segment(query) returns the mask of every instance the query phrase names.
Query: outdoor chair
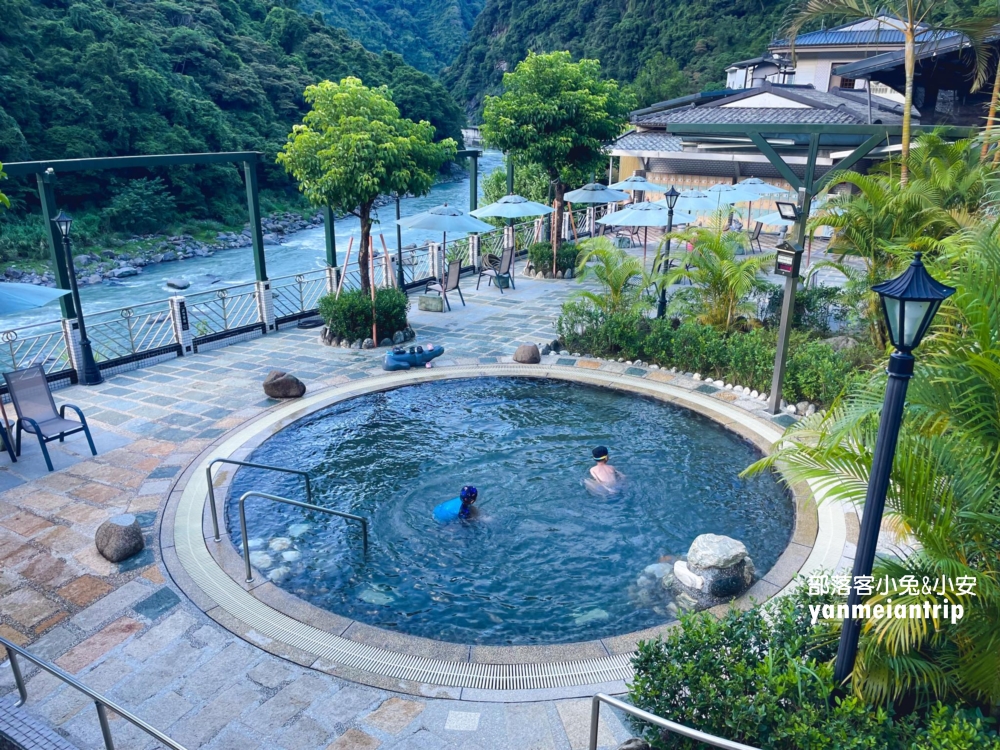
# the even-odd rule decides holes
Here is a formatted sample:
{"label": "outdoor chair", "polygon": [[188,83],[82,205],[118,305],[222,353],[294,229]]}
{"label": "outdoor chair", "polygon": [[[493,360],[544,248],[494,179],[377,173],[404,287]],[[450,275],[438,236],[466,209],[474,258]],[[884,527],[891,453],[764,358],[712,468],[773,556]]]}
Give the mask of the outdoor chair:
{"label": "outdoor chair", "polygon": [[[83,431],[93,455],[98,455],[83,412],[77,406],[66,404],[57,409],[42,366],[36,365],[31,367],[3,374],[10,396],[18,417],[15,426],[15,454],[20,456],[22,431],[36,435],[49,472],[54,470],[46,444],[56,439],[63,443],[65,436]],[[65,419],[66,408],[74,410],[80,421]]]}
{"label": "outdoor chair", "polygon": [[438,292],[443,299],[448,311],[450,312],[450,302],[448,301],[447,292],[453,291],[457,291],[462,302],[463,306],[465,306],[464,298],[459,285],[461,270],[461,259],[450,262],[448,268],[446,278],[444,284],[436,280],[427,283],[425,290],[425,294],[429,292]]}
{"label": "outdoor chair", "polygon": [[496,266],[489,263],[490,256],[484,257],[483,267],[477,280],[477,291],[483,277],[487,277],[490,283],[497,281],[496,285],[503,295],[503,289],[498,280],[505,277],[511,288],[516,289],[512,272],[513,254],[513,248],[505,248]]}
{"label": "outdoor chair", "polygon": [[10,438],[6,424],[0,423],[0,439],[2,439],[3,447],[10,457],[12,463],[17,461]]}
{"label": "outdoor chair", "polygon": [[760,238],[763,226],[763,225],[760,221],[755,222],[753,230],[748,234],[749,245],[752,252],[756,246],[756,252],[762,252],[762,248]]}

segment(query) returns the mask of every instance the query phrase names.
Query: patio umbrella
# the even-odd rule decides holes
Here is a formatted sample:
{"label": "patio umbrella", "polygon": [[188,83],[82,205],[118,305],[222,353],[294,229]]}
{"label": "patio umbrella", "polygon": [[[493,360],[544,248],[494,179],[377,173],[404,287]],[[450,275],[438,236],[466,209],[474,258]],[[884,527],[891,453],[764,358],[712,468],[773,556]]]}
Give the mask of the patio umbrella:
{"label": "patio umbrella", "polygon": [[[694,190],[682,191],[674,208],[689,213],[696,213],[718,210],[718,199],[702,191]],[[666,205],[665,200],[661,199],[655,202],[659,205]]]}
{"label": "patio umbrella", "polygon": [[[669,209],[664,205],[652,202],[641,202],[629,206],[621,211],[612,213],[598,220],[599,223],[611,226],[644,227],[644,263],[646,258],[649,227],[667,227],[669,219]],[[673,223],[677,225],[692,223],[696,220],[695,216],[675,211],[673,217]]]}
{"label": "patio umbrella", "polygon": [[629,195],[624,192],[610,188],[602,184],[596,183],[589,183],[578,189],[568,192],[564,196],[564,200],[573,203],[597,204],[618,202],[628,199]]}
{"label": "patio umbrella", "polygon": [[443,232],[442,248],[446,247],[447,232],[463,232],[467,233],[492,231],[495,227],[467,214],[459,209],[445,204],[431,209],[424,213],[396,221],[400,226],[410,229],[418,229]]}
{"label": "patio umbrella", "polygon": [[760,196],[784,193],[789,192],[787,189],[768,183],[759,178],[753,177],[741,181],[736,185],[755,192]]}
{"label": "patio umbrella", "polygon": [[2,283],[0,287],[0,316],[28,310],[43,306],[65,295],[71,291],[23,283]]}
{"label": "patio umbrella", "polygon": [[662,194],[668,190],[668,186],[649,182],[645,177],[637,176],[633,176],[609,186],[614,189],[629,191],[634,193],[638,191]]}
{"label": "patio umbrella", "polygon": [[553,209],[543,204],[532,201],[518,195],[509,194],[494,203],[470,212],[471,217],[493,217],[509,219],[523,218],[548,214],[553,212]]}
{"label": "patio umbrella", "polygon": [[731,204],[755,201],[760,195],[751,189],[735,185],[721,183],[712,186],[705,191],[710,197],[715,198],[718,202],[716,208],[720,208],[723,203]]}

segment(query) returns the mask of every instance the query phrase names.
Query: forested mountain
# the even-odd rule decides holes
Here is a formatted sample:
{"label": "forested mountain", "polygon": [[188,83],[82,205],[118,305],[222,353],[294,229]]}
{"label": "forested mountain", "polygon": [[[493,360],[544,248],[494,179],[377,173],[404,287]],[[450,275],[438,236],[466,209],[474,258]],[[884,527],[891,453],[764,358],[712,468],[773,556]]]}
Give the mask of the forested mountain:
{"label": "forested mountain", "polygon": [[484,95],[498,92],[504,71],[511,70],[530,51],[568,50],[576,57],[599,58],[605,75],[630,83],[638,76],[653,85],[672,78],[669,95],[679,95],[723,83],[727,64],[760,55],[774,35],[780,33],[787,0],[488,0],[467,41],[452,65],[443,72],[443,79],[458,99],[468,105],[469,112],[479,112]]}
{"label": "forested mountain", "polygon": [[[387,84],[404,116],[434,123],[438,136],[460,138],[463,112],[440,82],[406,64],[397,53],[374,54],[318,16],[308,16],[269,0],[0,0],[0,161],[207,151],[258,150],[267,154],[261,175],[265,186],[289,186],[290,182],[273,157],[305,110],[303,88],[319,80],[356,76],[369,85]],[[119,174],[108,172],[60,177],[58,191],[71,208],[114,196],[120,177],[161,176],[181,217],[243,215],[240,180],[234,168],[218,166]],[[7,180],[4,190],[13,198],[31,198],[25,180]]]}
{"label": "forested mountain", "polygon": [[371,51],[389,50],[401,54],[407,63],[425,72],[436,74],[453,60],[459,51],[483,6],[483,0],[302,0],[302,8],[308,11],[319,10],[329,24],[343,28]]}

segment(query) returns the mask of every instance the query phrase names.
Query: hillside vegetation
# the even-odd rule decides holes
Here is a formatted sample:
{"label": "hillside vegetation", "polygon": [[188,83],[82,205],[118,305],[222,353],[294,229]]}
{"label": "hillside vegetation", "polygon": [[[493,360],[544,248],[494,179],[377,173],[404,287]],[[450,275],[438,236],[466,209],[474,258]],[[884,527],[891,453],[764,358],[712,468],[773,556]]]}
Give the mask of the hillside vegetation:
{"label": "hillside vegetation", "polygon": [[483,5],[483,0],[303,0],[302,8],[309,11],[320,10],[328,24],[343,28],[368,49],[377,52],[389,50],[400,54],[407,63],[425,72],[436,74],[453,60],[467,37]]}
{"label": "hillside vegetation", "polygon": [[[262,187],[295,192],[290,181],[273,159],[304,112],[303,89],[320,80],[356,76],[369,85],[387,85],[404,117],[429,120],[436,128],[436,137],[459,137],[464,115],[440,82],[406,64],[397,53],[374,54],[317,15],[312,17],[267,0],[0,0],[0,161],[211,151],[257,150],[265,152]],[[244,221],[242,183],[235,167],[221,166],[61,175],[57,189],[61,205],[73,210],[106,206],[125,191],[143,190],[178,218],[207,217]],[[14,204],[4,220],[33,206],[33,181],[10,179],[4,185]],[[130,188],[123,178],[148,178]]]}

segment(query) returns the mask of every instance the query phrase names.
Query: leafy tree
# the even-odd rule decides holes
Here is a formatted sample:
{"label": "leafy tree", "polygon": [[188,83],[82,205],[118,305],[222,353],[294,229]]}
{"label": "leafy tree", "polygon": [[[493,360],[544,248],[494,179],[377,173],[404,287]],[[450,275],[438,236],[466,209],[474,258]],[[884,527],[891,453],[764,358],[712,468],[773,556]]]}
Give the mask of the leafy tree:
{"label": "leafy tree", "polygon": [[[0,190],[0,206],[8,208],[10,207],[10,202],[7,196]],[[6,175],[3,170],[3,165],[4,164],[0,163],[0,180],[6,179]]]}
{"label": "leafy tree", "polygon": [[788,31],[794,49],[795,38],[804,26],[832,17],[849,20],[879,20],[888,27],[901,33],[904,39],[904,60],[905,80],[902,131],[901,183],[905,185],[908,178],[907,158],[910,149],[913,91],[917,44],[932,35],[955,31],[967,35],[975,55],[975,88],[984,82],[990,54],[983,41],[997,19],[983,18],[963,21],[959,20],[941,21],[943,4],[938,0],[878,0],[874,3],[867,0],[801,0],[795,11]]}
{"label": "leafy tree", "polygon": [[633,104],[632,96],[621,91],[615,81],[602,79],[600,65],[595,59],[573,62],[569,51],[538,55],[530,54],[512,73],[504,74],[504,95],[487,99],[482,130],[483,139],[489,144],[513,154],[518,160],[538,164],[548,175],[554,187],[552,227],[553,274],[559,245],[566,185],[586,182],[602,166],[605,143],[622,132]]}
{"label": "leafy tree", "polygon": [[361,234],[358,258],[362,290],[369,291],[369,239],[372,222],[371,211],[379,196],[389,194],[426,194],[432,186],[435,174],[444,162],[455,156],[456,144],[451,138],[438,143],[433,142],[434,128],[426,121],[414,122],[401,116],[386,87],[368,88],[358,79],[347,77],[338,84],[327,81],[306,88],[305,99],[313,107],[300,125],[295,125],[277,160],[298,180],[300,190],[312,204],[354,214],[360,219]]}
{"label": "leafy tree", "polygon": [[[547,202],[548,194],[549,178],[545,171],[535,163],[516,164],[514,182],[514,193],[530,200],[542,203]],[[508,194],[506,168],[498,168],[483,177],[481,183],[484,196],[484,206],[497,201]],[[507,220],[490,217],[482,219],[498,227],[506,225]]]}
{"label": "leafy tree", "polygon": [[643,107],[692,93],[693,86],[691,78],[681,71],[676,59],[667,56],[659,50],[641,66],[632,82],[627,88],[635,96],[638,106]]}

